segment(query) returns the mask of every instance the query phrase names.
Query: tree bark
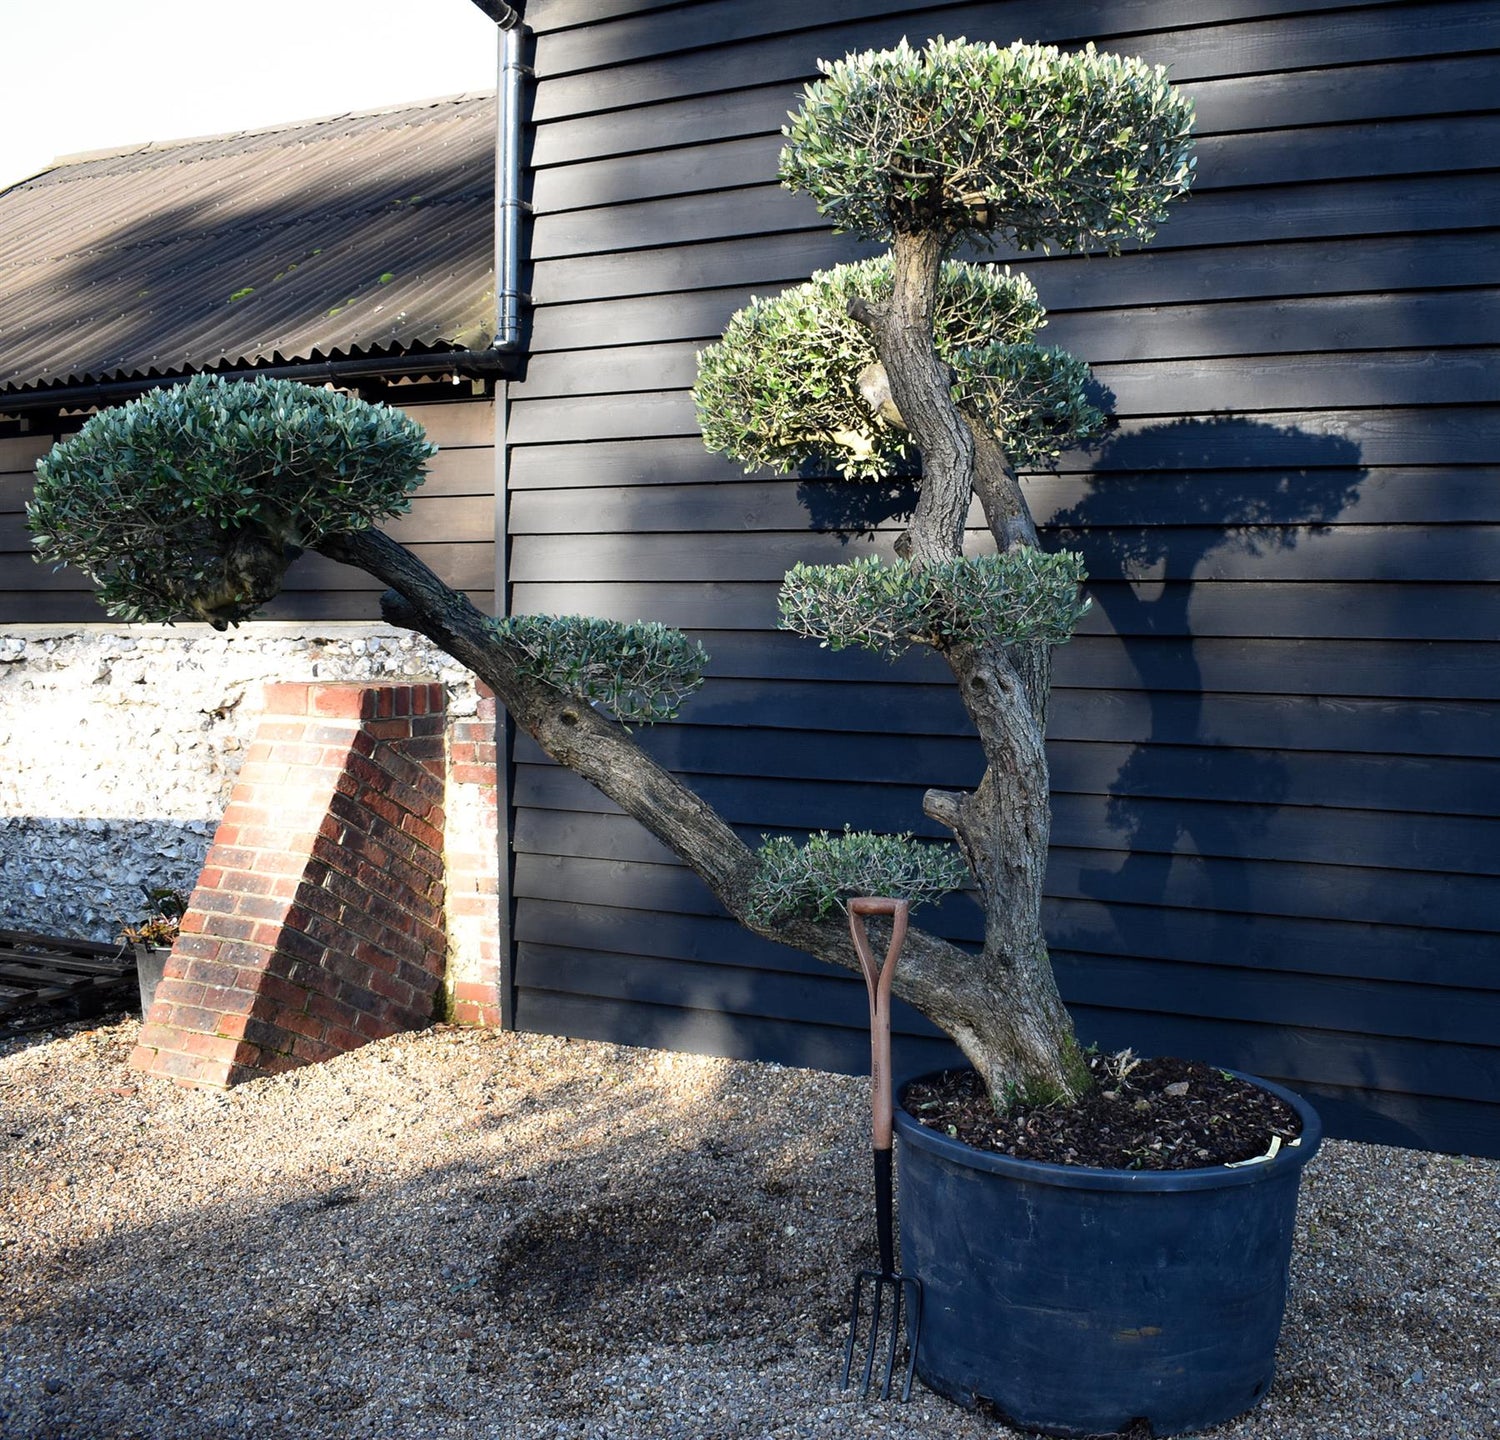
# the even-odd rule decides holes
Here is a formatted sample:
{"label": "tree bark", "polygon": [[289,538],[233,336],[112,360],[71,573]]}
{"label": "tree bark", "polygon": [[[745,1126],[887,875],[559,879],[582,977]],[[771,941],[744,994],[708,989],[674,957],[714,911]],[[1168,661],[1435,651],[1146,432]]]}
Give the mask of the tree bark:
{"label": "tree bark", "polygon": [[896,408],[922,451],[923,473],[920,495],[907,536],[906,553],[913,562],[928,567],[962,552],[964,525],[973,488],[974,436],[952,402],[947,368],[940,360],[933,345],[935,297],[947,240],[939,234],[896,234],[892,250],[893,293],[889,304],[877,307],[857,297],[850,302],[849,314],[871,330]]}
{"label": "tree bark", "polygon": [[982,426],[963,416],[973,441],[975,456],[973,488],[980,500],[989,527],[999,550],[1005,552],[1019,545],[1039,546],[1038,534],[1015,472],[1000,442]]}

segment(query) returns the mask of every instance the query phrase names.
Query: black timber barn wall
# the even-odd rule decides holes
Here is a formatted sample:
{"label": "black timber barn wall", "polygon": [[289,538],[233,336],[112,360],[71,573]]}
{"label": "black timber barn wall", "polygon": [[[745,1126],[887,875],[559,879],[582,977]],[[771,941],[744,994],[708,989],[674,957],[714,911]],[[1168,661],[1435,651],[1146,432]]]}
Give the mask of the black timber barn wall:
{"label": "black timber barn wall", "polygon": [[[1100,45],[1165,63],[1197,103],[1201,138],[1196,190],[1147,251],[1118,258],[1023,258],[1052,314],[1047,338],[1087,358],[1115,396],[1119,425],[1104,446],[1028,483],[1052,540],[1085,551],[1097,604],[1078,639],[1060,651],[1051,740],[1056,812],[1047,919],[1061,982],[1084,1036],[1106,1046],[1194,1055],[1292,1081],[1319,1100],[1334,1134],[1500,1154],[1500,822],[1496,535],[1496,217],[1500,9],[1487,0],[1355,5],[1300,0],[1156,0],[948,5],[820,0],[663,4],[645,0],[535,0],[533,356],[508,412],[511,608],[656,618],[696,632],[714,657],[706,689],[647,744],[723,808],[745,836],[830,826],[923,830],[922,789],[974,779],[978,753],[940,667],[837,655],[773,630],[777,582],[790,563],[887,552],[899,519],[881,518],[874,537],[825,533],[848,495],[832,485],[743,473],[701,448],[690,401],[695,355],[739,304],[868,250],[826,231],[810,202],[776,187],[777,131],[819,58],[936,34]],[[515,753],[515,1016],[520,1027],[854,1069],[866,1064],[863,990],[853,981],[740,932],[654,840],[522,740]],[[956,938],[976,937],[977,908],[960,896],[931,922]],[[937,1054],[935,1031],[906,1011],[906,1064]]]}
{"label": "black timber barn wall", "polygon": [[[440,449],[409,512],[384,528],[486,611],[493,611],[496,582],[495,400],[484,397],[433,400],[453,386],[393,387],[380,397],[416,418]],[[25,503],[32,495],[34,464],[57,439],[76,431],[81,419],[68,414],[46,433],[0,434],[0,623],[107,623],[90,580],[70,567],[57,572],[35,563],[25,524]],[[309,553],[292,564],[282,594],[261,613],[268,620],[379,620],[379,583],[365,573]]]}

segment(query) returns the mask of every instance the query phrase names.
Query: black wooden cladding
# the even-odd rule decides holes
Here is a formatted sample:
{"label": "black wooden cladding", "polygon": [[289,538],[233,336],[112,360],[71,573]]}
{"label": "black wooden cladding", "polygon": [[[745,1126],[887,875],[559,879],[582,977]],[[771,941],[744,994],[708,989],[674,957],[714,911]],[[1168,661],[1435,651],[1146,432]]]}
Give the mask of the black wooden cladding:
{"label": "black wooden cladding", "polygon": [[[508,464],[511,609],[657,618],[695,630],[713,655],[708,686],[646,744],[717,803],[743,835],[853,824],[933,833],[919,806],[923,787],[972,781],[978,752],[940,664],[830,652],[774,631],[776,583],[791,561],[887,553],[903,519],[900,486],[852,490],[824,476],[747,475],[700,447],[690,399],[695,354],[742,303],[875,247],[829,235],[810,202],[774,185],[779,127],[820,58],[933,34],[1097,44],[1167,63],[1199,106],[1199,183],[1151,248],[1118,257],[1019,257],[1053,315],[1044,337],[1087,358],[1113,395],[1117,424],[1102,445],[1026,482],[1039,519],[1088,558],[1096,607],[1059,658],[1051,731],[1056,813],[1047,920],[1063,988],[1087,1038],[1193,1054],[1292,1080],[1320,1099],[1335,1133],[1500,1154],[1500,870],[1500,591],[1494,586],[1500,513],[1500,247],[1495,246],[1500,10],[1478,0],[1401,4],[1252,0],[957,4],[792,0],[662,5],[645,0],[537,0],[532,351],[526,380],[511,387]],[[516,1015],[521,1026],[858,1069],[867,1062],[859,985],[741,932],[647,834],[522,742],[516,751]],[[902,1011],[907,1068],[946,1054],[930,1024]],[[956,896],[930,922],[959,941],[977,937],[978,911]]]}
{"label": "black wooden cladding", "polygon": [[[495,582],[495,477],[493,401],[479,400],[404,405],[440,448],[424,485],[413,499],[410,512],[387,525],[388,532],[406,544],[449,583],[465,591],[481,609],[493,610]],[[97,602],[91,581],[70,568],[55,572],[34,562],[23,508],[32,491],[34,463],[50,448],[53,436],[0,438],[0,623],[93,623],[109,619]],[[291,565],[281,595],[261,613],[270,620],[379,620],[379,583],[363,572],[308,553]]]}

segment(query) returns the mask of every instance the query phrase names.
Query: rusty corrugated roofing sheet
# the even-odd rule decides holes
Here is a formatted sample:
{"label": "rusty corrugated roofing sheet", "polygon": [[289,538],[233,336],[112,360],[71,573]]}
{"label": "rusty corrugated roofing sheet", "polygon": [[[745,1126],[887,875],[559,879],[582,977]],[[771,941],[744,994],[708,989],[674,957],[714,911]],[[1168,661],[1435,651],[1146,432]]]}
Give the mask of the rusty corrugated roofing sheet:
{"label": "rusty corrugated roofing sheet", "polygon": [[468,95],[379,112],[342,115],[244,134],[181,141],[65,161],[0,193],[0,397],[7,392],[232,367],[453,347],[484,349],[493,337],[494,97]]}

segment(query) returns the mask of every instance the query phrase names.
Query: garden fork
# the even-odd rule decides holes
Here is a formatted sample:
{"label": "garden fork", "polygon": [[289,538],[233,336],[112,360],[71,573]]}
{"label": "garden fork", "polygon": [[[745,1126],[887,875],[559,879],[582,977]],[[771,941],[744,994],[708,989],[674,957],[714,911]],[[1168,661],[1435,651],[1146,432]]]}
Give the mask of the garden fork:
{"label": "garden fork", "polygon": [[[880,1398],[889,1399],[902,1324],[903,1306],[910,1311],[907,1364],[901,1399],[910,1400],[922,1311],[920,1283],[895,1271],[892,1208],[893,1101],[890,1068],[890,986],[909,923],[909,902],[882,898],[855,898],[848,905],[850,929],[868,991],[870,1008],[873,1159],[879,1270],[860,1270],[854,1282],[841,1388],[849,1387],[866,1283],[874,1297],[860,1397],[869,1395],[887,1292],[890,1296],[889,1328]],[[869,946],[864,920],[867,915],[890,916],[893,930],[885,961],[878,964]]]}

